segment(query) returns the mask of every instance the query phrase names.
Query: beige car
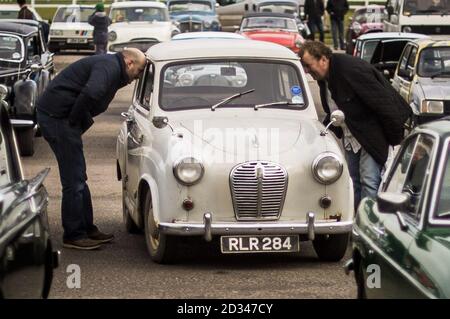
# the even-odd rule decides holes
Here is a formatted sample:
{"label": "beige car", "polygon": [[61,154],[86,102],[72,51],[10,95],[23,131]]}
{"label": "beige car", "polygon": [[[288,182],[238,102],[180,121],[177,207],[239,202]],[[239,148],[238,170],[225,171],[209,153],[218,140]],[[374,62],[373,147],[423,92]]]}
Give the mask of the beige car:
{"label": "beige car", "polygon": [[[301,249],[300,242],[311,240],[318,255],[323,260],[338,261],[345,255],[353,218],[353,188],[343,154],[333,135],[329,134],[318,119],[306,76],[296,54],[281,46],[263,41],[219,39],[189,39],[156,44],[147,51],[148,67],[136,84],[131,107],[123,115],[125,119],[117,140],[117,172],[122,184],[124,222],[128,231],[133,232],[143,229],[149,254],[156,263],[173,262],[180,254],[179,245],[185,237],[198,237],[212,243],[218,243],[223,254],[261,253],[296,253]],[[333,113],[335,122],[343,121],[342,114]]]}

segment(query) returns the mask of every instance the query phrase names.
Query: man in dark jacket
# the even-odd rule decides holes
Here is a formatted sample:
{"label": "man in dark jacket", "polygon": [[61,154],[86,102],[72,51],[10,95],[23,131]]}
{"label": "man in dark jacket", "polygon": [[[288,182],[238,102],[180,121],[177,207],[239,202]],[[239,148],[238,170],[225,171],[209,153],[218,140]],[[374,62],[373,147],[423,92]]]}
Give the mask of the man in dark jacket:
{"label": "man in dark jacket", "polygon": [[103,243],[113,240],[113,235],[101,233],[93,223],[93,212],[90,192],[87,184],[86,165],[83,150],[82,135],[93,123],[93,117],[105,111],[119,89],[130,83],[142,73],[146,64],[145,54],[136,49],[126,49],[122,53],[92,56],[80,60],[67,67],[52,80],[37,103],[37,119],[43,136],[49,144],[57,159],[62,187],[62,202],[61,209],[64,232],[63,239],[63,247],[88,250],[98,248]]}
{"label": "man in dark jacket", "polygon": [[363,60],[344,54],[333,54],[330,48],[319,42],[305,41],[300,51],[300,58],[306,72],[319,82],[321,100],[324,110],[328,114],[323,124],[328,124],[333,110],[340,109],[345,113],[345,124],[334,131],[338,137],[343,139],[347,162],[354,186],[355,210],[359,204],[360,199],[368,196],[375,197],[381,181],[381,172],[388,156],[389,146],[398,145],[403,140],[404,132],[404,124],[411,114],[411,109],[401,96],[396,92],[382,74],[371,65]]}
{"label": "man in dark jacket", "polygon": [[322,18],[324,14],[325,10],[324,5],[324,0],[306,0],[304,10],[306,18],[308,22],[308,26],[311,32],[311,37],[310,35],[311,40],[315,40],[315,33],[319,31],[320,41],[324,43],[324,31]]}
{"label": "man in dark jacket", "polygon": [[326,9],[330,16],[331,28],[333,39],[334,49],[338,49],[338,45],[341,50],[345,50],[344,35],[344,21],[345,15],[349,9],[349,5],[347,0],[328,0]]}
{"label": "man in dark jacket", "polygon": [[35,18],[33,14],[28,8],[26,4],[26,0],[17,0],[17,4],[19,5],[20,9],[18,15],[18,19],[24,19],[35,20]]}
{"label": "man in dark jacket", "polygon": [[94,26],[93,37],[94,35],[94,43],[96,47],[96,54],[103,54],[107,53],[108,33],[108,27],[112,22],[110,18],[105,14],[104,9],[104,4],[100,3],[96,5],[96,9],[94,13],[89,17],[88,22],[90,25]]}

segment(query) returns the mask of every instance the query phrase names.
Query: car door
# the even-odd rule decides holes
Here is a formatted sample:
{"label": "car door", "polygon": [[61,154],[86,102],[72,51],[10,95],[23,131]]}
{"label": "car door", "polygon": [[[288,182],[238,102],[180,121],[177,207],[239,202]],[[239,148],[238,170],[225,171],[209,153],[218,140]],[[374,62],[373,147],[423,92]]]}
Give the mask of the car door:
{"label": "car door", "polygon": [[243,15],[249,12],[253,12],[253,0],[220,0],[217,2],[221,5],[216,9],[220,22],[222,26],[222,31],[235,31],[239,26],[242,19]]}
{"label": "car door", "polygon": [[406,45],[410,41],[407,39],[388,39],[386,40],[381,40],[378,44],[376,48],[370,61],[377,69],[388,77],[392,78],[397,67],[402,53]]}
{"label": "car door", "polygon": [[409,227],[403,231],[395,214],[382,213],[383,217],[376,230],[377,234],[375,241],[378,250],[371,251],[374,255],[374,264],[379,265],[381,280],[380,287],[376,289],[367,289],[367,296],[374,298],[414,298],[423,296],[417,291],[409,273],[408,250],[417,234],[417,230],[420,224],[422,199],[424,180],[434,142],[427,136],[415,134],[406,140],[390,172],[386,183],[383,187],[383,191],[396,193],[405,192],[411,195],[411,204],[407,211],[400,213]]}
{"label": "car door", "polygon": [[140,179],[140,172],[142,155],[141,153],[144,141],[149,139],[149,130],[152,124],[149,120],[150,107],[152,99],[153,87],[153,64],[149,63],[140,80],[140,82],[135,94],[133,105],[129,112],[127,122],[127,142],[126,183],[127,195],[133,205],[132,210],[132,215],[137,214],[136,209],[137,205],[136,201],[138,188]]}
{"label": "car door", "polygon": [[45,37],[43,33],[43,29],[41,27],[39,28],[38,39],[40,48],[41,62],[41,63],[45,70],[47,70],[50,74],[54,71],[54,67],[53,58],[54,54],[49,51],[48,48],[47,44],[45,40]]}
{"label": "car door", "polygon": [[417,54],[417,48],[410,42],[405,48],[400,59],[399,65],[396,72],[394,81],[393,86],[405,100],[405,101],[409,101],[409,98],[412,81],[412,75],[411,71],[414,70],[414,64],[415,58]]}
{"label": "car door", "polygon": [[14,134],[8,119],[5,115],[6,111],[2,109],[0,113],[1,126],[0,131],[0,234],[0,296],[6,298],[43,298],[45,280],[46,260],[46,242],[45,229],[41,221],[42,216],[38,213],[39,208],[46,204],[47,196],[41,193],[39,188],[33,188],[35,184],[23,180],[20,165]]}

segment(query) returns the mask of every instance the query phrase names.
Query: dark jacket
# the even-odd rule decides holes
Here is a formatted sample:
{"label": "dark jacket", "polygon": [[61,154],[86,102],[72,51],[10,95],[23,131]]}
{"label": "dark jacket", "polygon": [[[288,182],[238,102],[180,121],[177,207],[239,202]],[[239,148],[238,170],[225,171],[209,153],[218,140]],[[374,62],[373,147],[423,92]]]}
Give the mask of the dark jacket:
{"label": "dark jacket", "polygon": [[321,18],[324,14],[325,10],[324,5],[324,0],[306,0],[305,3],[304,12],[308,20],[316,20],[321,19]]}
{"label": "dark jacket", "polygon": [[349,9],[349,5],[347,1],[348,0],[328,0],[327,4],[326,9],[332,19],[339,20],[343,20],[345,15],[348,11]]}
{"label": "dark jacket", "polygon": [[88,20],[88,23],[93,26],[94,26],[94,30],[93,34],[94,38],[94,43],[107,43],[108,41],[108,28],[109,26],[112,22],[110,18],[103,12],[96,12],[90,16]]}
{"label": "dark jacket", "polygon": [[32,12],[32,11],[29,10],[27,6],[23,6],[19,11],[18,15],[18,19],[24,19],[35,20],[35,18]]}
{"label": "dark jacket", "polygon": [[[364,60],[344,54],[333,54],[330,60],[328,83],[332,98],[345,115],[345,122],[352,134],[366,151],[382,166],[387,160],[389,145],[399,145],[404,138],[404,124],[411,114],[411,109],[405,101],[394,89],[381,73]],[[329,123],[330,110],[325,97],[326,85],[325,81],[319,81],[322,104],[327,116],[324,121],[324,125]],[[340,129],[335,131],[340,138],[343,133]]]}
{"label": "dark jacket", "polygon": [[93,123],[93,117],[105,111],[119,89],[128,84],[128,76],[126,72],[126,66],[121,52],[116,54],[91,56],[84,58],[68,66],[55,77],[50,83],[40,98],[37,103],[37,109],[55,118],[67,118],[71,124],[80,126],[84,133]]}

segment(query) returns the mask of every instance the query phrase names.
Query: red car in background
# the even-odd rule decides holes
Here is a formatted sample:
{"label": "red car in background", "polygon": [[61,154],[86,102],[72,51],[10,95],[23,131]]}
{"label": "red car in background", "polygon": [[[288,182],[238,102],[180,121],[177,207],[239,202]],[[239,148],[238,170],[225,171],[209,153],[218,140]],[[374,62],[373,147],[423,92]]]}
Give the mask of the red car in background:
{"label": "red car in background", "polygon": [[298,53],[301,45],[304,41],[304,39],[300,34],[296,19],[293,15],[267,12],[260,13],[254,13],[245,15],[241,22],[239,33],[250,39],[275,43],[281,45],[290,49],[296,53]]}
{"label": "red car in background", "polygon": [[383,22],[385,18],[384,6],[374,5],[369,5],[355,10],[353,16],[349,18],[351,22],[350,21],[349,27],[346,33],[346,53],[352,55],[353,53],[355,44],[358,37],[364,34],[375,32],[383,32]]}

